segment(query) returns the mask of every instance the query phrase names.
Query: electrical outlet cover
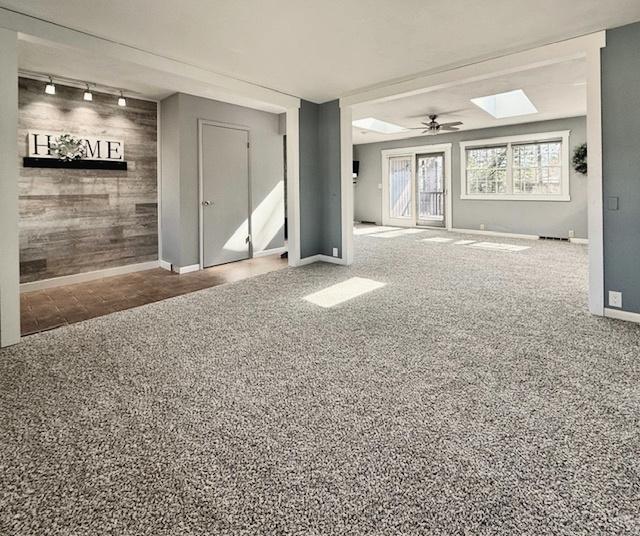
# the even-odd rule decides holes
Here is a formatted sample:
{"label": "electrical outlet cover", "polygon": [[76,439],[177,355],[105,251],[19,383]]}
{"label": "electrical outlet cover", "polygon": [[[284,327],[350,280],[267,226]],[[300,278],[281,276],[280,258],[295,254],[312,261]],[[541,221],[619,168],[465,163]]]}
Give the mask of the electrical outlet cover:
{"label": "electrical outlet cover", "polygon": [[622,293],[617,291],[609,291],[609,306],[619,308],[623,307],[622,306]]}
{"label": "electrical outlet cover", "polygon": [[338,248],[335,248],[334,246],[333,251],[333,255],[334,257],[338,257]]}

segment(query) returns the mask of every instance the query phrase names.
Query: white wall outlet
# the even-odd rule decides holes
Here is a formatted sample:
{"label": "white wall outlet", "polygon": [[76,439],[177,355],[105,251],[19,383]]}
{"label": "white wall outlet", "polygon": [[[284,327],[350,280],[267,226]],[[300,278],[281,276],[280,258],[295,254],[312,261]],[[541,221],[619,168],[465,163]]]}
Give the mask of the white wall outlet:
{"label": "white wall outlet", "polygon": [[617,291],[609,291],[608,295],[609,297],[608,302],[609,300],[609,306],[618,308],[622,308],[622,293]]}
{"label": "white wall outlet", "polygon": [[380,182],[378,185],[378,189],[381,190],[382,190],[382,185]]}
{"label": "white wall outlet", "polygon": [[571,238],[575,238],[575,231],[572,229],[571,228],[568,232],[568,237]]}
{"label": "white wall outlet", "polygon": [[334,247],[333,250],[333,257],[338,257],[338,248]]}
{"label": "white wall outlet", "polygon": [[484,223],[480,224],[480,230],[485,230],[486,228]]}

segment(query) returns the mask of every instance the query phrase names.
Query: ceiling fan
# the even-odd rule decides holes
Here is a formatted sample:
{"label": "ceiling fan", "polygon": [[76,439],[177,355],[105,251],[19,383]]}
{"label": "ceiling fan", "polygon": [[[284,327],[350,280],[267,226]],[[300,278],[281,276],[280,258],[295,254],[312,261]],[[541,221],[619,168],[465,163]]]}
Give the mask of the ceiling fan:
{"label": "ceiling fan", "polygon": [[409,128],[409,130],[423,130],[423,133],[430,135],[437,135],[441,131],[457,131],[460,129],[456,127],[464,123],[460,121],[451,122],[447,123],[438,123],[437,120],[438,114],[432,114],[428,116],[430,121],[428,122],[423,121],[422,124],[425,126]]}

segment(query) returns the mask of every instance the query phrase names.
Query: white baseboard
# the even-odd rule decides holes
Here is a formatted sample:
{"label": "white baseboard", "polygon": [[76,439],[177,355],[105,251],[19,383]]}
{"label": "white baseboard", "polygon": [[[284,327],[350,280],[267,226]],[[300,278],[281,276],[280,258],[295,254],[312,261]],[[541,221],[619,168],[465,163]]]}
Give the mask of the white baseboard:
{"label": "white baseboard", "polygon": [[324,262],[341,265],[346,265],[345,261],[341,258],[334,257],[322,254],[318,254],[308,257],[303,258],[294,266],[301,266],[306,265],[317,262]]}
{"label": "white baseboard", "polygon": [[640,314],[616,309],[604,308],[604,316],[610,318],[615,319],[637,323],[640,323]]}
{"label": "white baseboard", "polygon": [[273,255],[277,255],[276,254],[280,255],[286,252],[287,248],[283,246],[283,247],[274,248],[255,252],[253,253],[253,257],[255,258]]}
{"label": "white baseboard", "polygon": [[200,266],[199,264],[195,264],[193,265],[184,266],[180,267],[176,266],[172,266],[173,271],[179,274],[184,274],[200,270]]}
{"label": "white baseboard", "polygon": [[588,239],[580,238],[569,238],[569,240],[571,243],[588,245],[589,241]]}
{"label": "white baseboard", "polygon": [[512,238],[534,240],[539,240],[540,236],[536,235],[520,234],[512,233],[491,231],[481,230],[467,229],[451,228],[450,231],[463,234],[473,234],[491,236],[509,237]]}
{"label": "white baseboard", "polygon": [[159,267],[166,270],[170,271],[172,270],[172,266],[171,263],[168,262],[163,260],[159,260]]}
{"label": "white baseboard", "polygon": [[159,261],[152,261],[121,266],[99,270],[47,279],[31,282],[22,283],[20,286],[20,292],[28,292],[61,286],[85,282],[108,277],[152,269],[159,267]]}

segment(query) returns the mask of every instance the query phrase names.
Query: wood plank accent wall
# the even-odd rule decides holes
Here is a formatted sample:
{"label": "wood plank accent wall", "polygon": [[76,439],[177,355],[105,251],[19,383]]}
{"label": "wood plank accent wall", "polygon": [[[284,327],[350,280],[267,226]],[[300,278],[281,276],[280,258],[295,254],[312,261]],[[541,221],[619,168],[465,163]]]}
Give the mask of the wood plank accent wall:
{"label": "wood plank accent wall", "polygon": [[[157,103],[127,97],[127,107],[118,107],[116,96],[93,92],[93,102],[84,102],[82,89],[56,84],[56,95],[44,94],[44,82],[23,78],[19,78],[19,122],[18,131],[20,231],[20,282],[34,281],[158,259],[157,210]],[[128,163],[128,171],[72,169],[24,168],[21,161],[27,152],[27,133],[31,129],[91,136],[105,136],[124,140],[125,159]]]}

